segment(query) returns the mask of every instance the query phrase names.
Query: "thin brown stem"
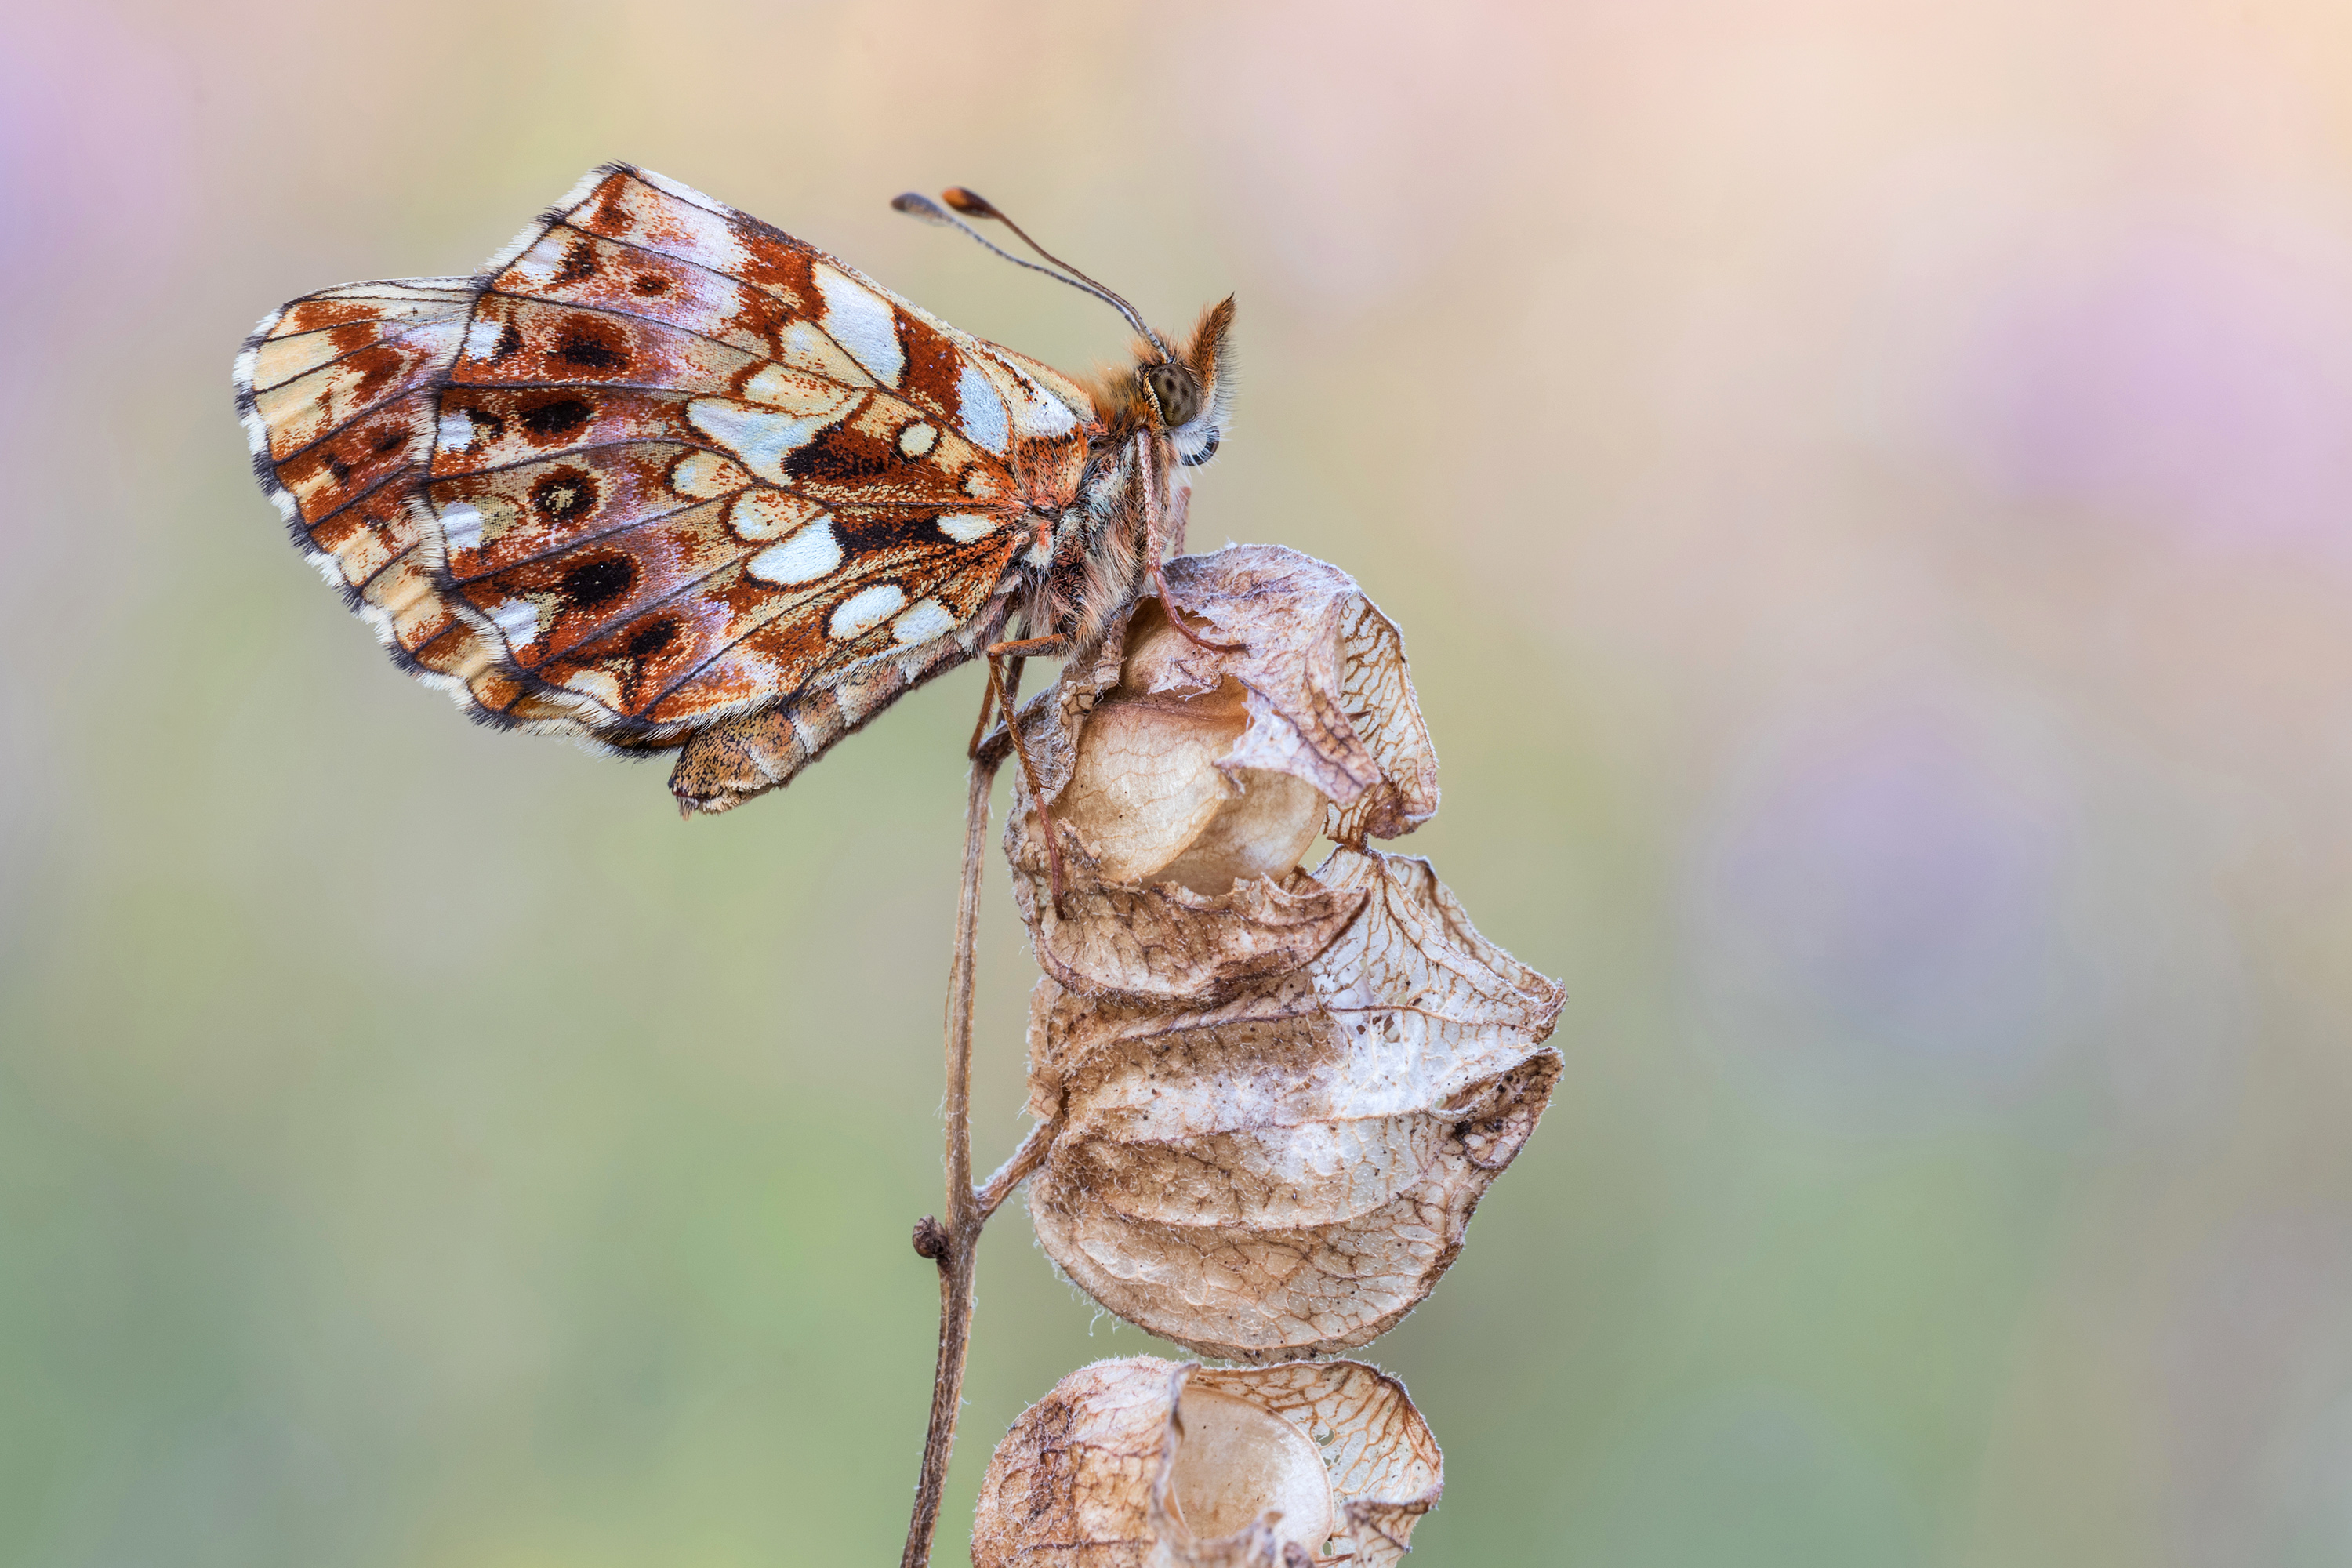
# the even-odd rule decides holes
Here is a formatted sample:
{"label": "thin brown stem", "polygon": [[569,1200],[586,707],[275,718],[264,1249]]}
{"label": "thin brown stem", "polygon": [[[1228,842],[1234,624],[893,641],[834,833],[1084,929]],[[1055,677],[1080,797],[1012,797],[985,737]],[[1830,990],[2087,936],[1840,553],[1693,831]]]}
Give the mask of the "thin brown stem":
{"label": "thin brown stem", "polygon": [[997,762],[985,757],[974,760],[970,773],[963,863],[945,1024],[945,1163],[947,1212],[944,1224],[933,1220],[916,1226],[916,1250],[938,1263],[941,1298],[941,1324],[933,1396],[912,1519],[902,1557],[902,1568],[927,1568],[933,1542],[959,1415],[973,1302],[972,1285],[980,1234],[986,1212],[971,1184],[969,1100],[974,984],[974,952],[990,798]]}

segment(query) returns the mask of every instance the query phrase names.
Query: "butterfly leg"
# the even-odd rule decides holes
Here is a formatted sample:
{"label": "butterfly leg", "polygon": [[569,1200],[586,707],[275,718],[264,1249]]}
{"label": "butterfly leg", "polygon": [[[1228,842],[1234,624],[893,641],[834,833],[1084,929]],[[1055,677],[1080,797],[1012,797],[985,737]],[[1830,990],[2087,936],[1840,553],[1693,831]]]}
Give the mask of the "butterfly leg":
{"label": "butterfly leg", "polygon": [[[1041,790],[1038,776],[1021,735],[1010,697],[1001,675],[1002,658],[992,648],[987,659],[990,687],[1002,711],[1007,731],[1038,814],[1040,830],[1046,847],[1051,900],[1057,920],[1063,917],[1063,897],[1066,880],[1059,847],[1057,828]],[[1020,662],[1014,659],[1016,682]]]}
{"label": "butterfly leg", "polygon": [[1219,642],[1205,637],[1186,625],[1165,578],[1161,562],[1155,556],[1151,563],[1151,576],[1170,624],[1187,639],[1203,650],[1221,653],[1246,651],[1246,644]]}
{"label": "butterfly leg", "polygon": [[[968,758],[977,758],[1000,695],[996,684],[992,681],[984,685],[981,708],[967,750]],[[1018,655],[1013,657],[1005,679],[1003,695],[1010,700],[1017,699],[1025,660]]]}
{"label": "butterfly leg", "polygon": [[1216,642],[1201,635],[1186,624],[1166,580],[1162,558],[1171,536],[1181,544],[1188,520],[1189,490],[1181,492],[1176,505],[1172,529],[1163,531],[1160,510],[1157,502],[1159,486],[1152,444],[1147,440],[1139,450],[1144,470],[1142,489],[1145,510],[1145,552],[1150,564],[1150,577],[1170,624],[1187,639],[1206,652],[1245,652],[1246,644]]}
{"label": "butterfly leg", "polygon": [[1001,657],[1024,658],[1028,656],[1060,657],[1069,653],[1069,639],[1057,636],[1045,636],[1001,642],[990,645],[982,651],[992,659]]}

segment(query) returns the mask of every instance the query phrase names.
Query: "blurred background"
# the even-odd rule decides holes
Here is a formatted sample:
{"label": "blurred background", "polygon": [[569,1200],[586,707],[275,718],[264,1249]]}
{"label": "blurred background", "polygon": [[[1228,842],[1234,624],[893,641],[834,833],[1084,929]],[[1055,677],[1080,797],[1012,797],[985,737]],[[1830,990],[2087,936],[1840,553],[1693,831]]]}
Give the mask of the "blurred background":
{"label": "blurred background", "polygon": [[[887,210],[893,193],[970,182],[1169,325],[1239,294],[1239,425],[1194,499],[1193,543],[1275,540],[1339,562],[1402,624],[1444,766],[1446,811],[1415,837],[1489,936],[1569,984],[1560,1094],[1431,1301],[1368,1355],[1406,1378],[1448,1451],[1446,1500],[1416,1540],[1430,1563],[2316,1565],[2352,1560],[2352,12],[2334,0],[1587,0],[1565,5],[285,4],[11,5],[0,63],[0,428],[10,494],[0,531],[0,1562],[45,1568],[694,1568],[890,1562],[904,1527],[930,1378],[937,1295],[907,1233],[939,1201],[939,1036],[973,672],[939,681],[777,797],[681,826],[661,772],[475,728],[394,669],[292,551],[250,477],[226,383],[238,339],[281,299],[353,278],[468,270],[599,160],[642,162],[827,247],[955,323],[1073,367],[1122,352],[1110,313]],[[1156,1348],[1058,1283],[1013,1208],[992,1229],[941,1562],[960,1563],[977,1478],[1006,1422],[1077,1364]],[[993,867],[976,1104],[983,1169],[1017,1141],[1026,964]]]}

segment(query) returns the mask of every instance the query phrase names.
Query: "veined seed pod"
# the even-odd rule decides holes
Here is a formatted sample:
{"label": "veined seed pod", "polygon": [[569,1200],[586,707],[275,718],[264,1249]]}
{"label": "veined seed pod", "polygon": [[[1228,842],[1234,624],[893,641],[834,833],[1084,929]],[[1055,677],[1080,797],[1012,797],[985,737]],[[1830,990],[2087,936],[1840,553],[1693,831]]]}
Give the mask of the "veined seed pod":
{"label": "veined seed pod", "polygon": [[1017,1419],[991,1458],[975,1514],[971,1558],[978,1568],[1297,1568],[1339,1557],[1363,1568],[1385,1568],[1405,1554],[1414,1523],[1438,1501],[1444,1474],[1439,1448],[1400,1383],[1360,1363],[1339,1361],[1258,1369],[1213,1369],[1140,1357],[1098,1363],[1071,1374]]}
{"label": "veined seed pod", "polygon": [[[1169,563],[1171,591],[1227,649],[1204,648],[1173,627],[1155,600],[1112,627],[1092,666],[1072,669],[1024,715],[1024,731],[1058,837],[1067,883],[1059,911],[1049,896],[1046,852],[1024,789],[1007,829],[1007,849],[1044,978],[1032,997],[1030,1111],[1055,1130],[1028,1200],[1041,1244],[1069,1278],[1112,1311],[1202,1354],[1260,1363],[1352,1347],[1383,1333],[1423,1298],[1458,1253],[1475,1202],[1533,1131],[1560,1068],[1544,1044],[1562,1002],[1558,986],[1481,937],[1425,862],[1366,848],[1364,838],[1409,832],[1436,808],[1435,763],[1395,631],[1342,573],[1291,551],[1252,545]],[[1296,862],[1320,830],[1341,846],[1311,875]]]}
{"label": "veined seed pod", "polygon": [[1028,1196],[1040,1244],[1076,1284],[1119,1316],[1204,1354],[1254,1362],[1360,1346],[1385,1331],[1423,1300],[1459,1253],[1475,1204],[1531,1134],[1561,1069],[1559,1054],[1542,1047],[1561,1005],[1558,986],[1482,939],[1423,860],[1340,848],[1317,875],[1321,886],[1365,896],[1360,919],[1312,963],[1205,1007],[1162,1008],[1078,996],[1048,977],[1032,995],[1030,1111],[1060,1126]]}
{"label": "veined seed pod", "polygon": [[1158,600],[1145,600],[1111,627],[1092,667],[1066,668],[1055,689],[1024,713],[1023,732],[1056,826],[1068,882],[1060,911],[1047,896],[1046,854],[1025,784],[1020,784],[1005,842],[1041,968],[1083,994],[1163,1003],[1212,1001],[1251,981],[1294,971],[1328,945],[1361,908],[1361,897],[1324,889],[1297,868],[1319,833],[1350,845],[1409,832],[1437,809],[1436,760],[1415,702],[1397,631],[1344,573],[1297,552],[1272,546],[1241,546],[1168,563],[1170,584],[1186,613],[1209,623],[1205,636],[1233,649],[1205,649],[1171,626]]}

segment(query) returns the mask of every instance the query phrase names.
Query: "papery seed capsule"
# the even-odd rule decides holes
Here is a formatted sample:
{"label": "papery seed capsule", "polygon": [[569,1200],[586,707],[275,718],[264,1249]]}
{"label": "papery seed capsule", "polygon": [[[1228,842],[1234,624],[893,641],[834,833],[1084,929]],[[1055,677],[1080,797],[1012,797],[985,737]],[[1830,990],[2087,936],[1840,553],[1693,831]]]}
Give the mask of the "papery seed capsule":
{"label": "papery seed capsule", "polygon": [[1398,633],[1343,572],[1296,552],[1271,546],[1235,546],[1169,563],[1170,582],[1188,611],[1205,617],[1232,649],[1205,649],[1175,631],[1157,600],[1146,600],[1110,625],[1094,661],[1067,668],[1048,697],[1025,710],[1022,731],[1038,768],[1069,879],[1060,910],[1046,895],[1048,857],[1034,803],[1022,784],[1005,833],[1019,901],[1043,968],[1074,991],[1144,1002],[1214,1001],[1244,981],[1289,972],[1310,960],[1354,918],[1360,898],[1327,892],[1297,867],[1319,832],[1348,845],[1409,832],[1437,808],[1436,760],[1415,702]]}
{"label": "papery seed capsule", "polygon": [[1559,987],[1482,939],[1423,860],[1342,849],[1315,877],[1319,886],[1366,896],[1364,913],[1313,963],[1207,1006],[1170,1007],[1086,998],[1047,978],[1032,996],[1030,1111],[1059,1127],[1028,1200],[1040,1244],[1076,1284],[1118,1315],[1206,1355],[1256,1362],[1352,1348],[1384,1333],[1427,1295],[1460,1250],[1475,1203],[1530,1136],[1561,1070],[1559,1054],[1543,1047],[1562,1002]]}
{"label": "papery seed capsule", "polygon": [[1294,1424],[1244,1399],[1202,1387],[1188,1391],[1181,1402],[1182,1443],[1178,1448],[1170,1479],[1170,1507],[1197,1539],[1215,1539],[1238,1533],[1266,1513],[1277,1516],[1276,1537],[1316,1548],[1332,1533],[1334,1516],[1329,1482],[1319,1454],[1311,1440]]}
{"label": "papery seed capsule", "polygon": [[1362,1568],[1381,1568],[1404,1555],[1416,1521],[1436,1504],[1442,1487],[1442,1454],[1401,1384],[1364,1363],[1342,1361],[1253,1370],[1214,1370],[1141,1357],[1099,1363],[1071,1374],[1017,1419],[991,1458],[976,1511],[972,1542],[974,1568],[1081,1563],[1087,1568],[1278,1568],[1344,1555]]}

